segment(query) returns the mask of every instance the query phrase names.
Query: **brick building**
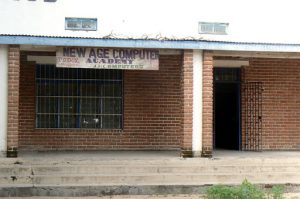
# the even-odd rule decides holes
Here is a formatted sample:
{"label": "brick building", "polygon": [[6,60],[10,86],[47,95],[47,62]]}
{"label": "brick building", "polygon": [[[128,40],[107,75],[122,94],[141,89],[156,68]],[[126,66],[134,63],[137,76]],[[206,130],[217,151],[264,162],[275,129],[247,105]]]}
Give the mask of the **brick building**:
{"label": "brick building", "polygon": [[[78,23],[86,18],[71,18],[71,22],[64,18],[66,24],[63,35],[22,33],[3,30],[0,35],[0,85],[1,107],[0,114],[0,139],[1,151],[8,156],[17,156],[17,151],[80,150],[180,150],[183,157],[211,156],[214,149],[241,150],[300,150],[300,45],[296,44],[242,42],[202,39],[140,38],[106,38],[102,36],[96,37],[86,32],[67,32],[69,28],[85,28],[67,24]],[[130,64],[125,62],[125,52],[129,53],[127,61],[133,62],[138,53],[150,51],[149,56],[144,53],[140,66],[154,63],[156,69],[131,68]],[[80,62],[80,50],[89,51],[89,59],[93,49],[95,53],[92,67],[88,59]],[[60,59],[74,59],[72,65],[57,68]],[[65,53],[61,56],[62,51],[67,48],[74,49],[77,55]],[[106,64],[113,56],[114,63]],[[88,23],[92,23],[96,19],[91,19]],[[124,54],[115,55],[115,51]],[[79,65],[73,66],[78,61]]]}

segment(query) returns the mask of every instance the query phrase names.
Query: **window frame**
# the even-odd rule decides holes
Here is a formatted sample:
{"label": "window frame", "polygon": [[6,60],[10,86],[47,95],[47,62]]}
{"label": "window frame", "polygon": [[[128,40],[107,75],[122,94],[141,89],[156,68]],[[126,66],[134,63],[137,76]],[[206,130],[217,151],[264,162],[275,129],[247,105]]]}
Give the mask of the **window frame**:
{"label": "window frame", "polygon": [[[69,17],[65,17],[65,30],[78,31],[97,31],[98,27],[98,19],[96,18],[85,18]],[[69,23],[76,23],[76,24],[81,26],[78,27],[71,27],[70,28]],[[92,23],[93,26],[91,27],[84,27],[83,24],[85,23]]]}
{"label": "window frame", "polygon": [[[37,64],[35,68],[35,97],[36,101],[35,106],[35,129],[59,129],[63,130],[67,129],[80,130],[123,130],[124,124],[124,74],[123,70],[119,70],[120,79],[78,79],[78,77],[73,79],[60,79],[56,77],[54,79],[46,78],[37,77],[37,67],[41,66],[52,67],[56,68],[56,66],[52,64]],[[87,96],[81,94],[82,89],[84,89],[84,85],[91,83],[99,86],[99,81],[101,84],[101,93],[104,92],[102,86],[108,82],[112,82],[120,85],[121,92],[119,97],[105,96],[100,95],[98,96],[92,96],[91,98],[96,100],[100,104],[102,104],[105,99],[109,98],[116,99],[120,99],[120,114],[104,114],[105,107],[101,107],[99,113],[93,113],[100,117],[100,121],[103,121],[104,116],[120,116],[118,124],[119,128],[111,127],[113,128],[93,127],[82,127],[81,118],[85,115],[90,115],[81,112],[82,104],[82,99],[88,99]],[[76,82],[76,90],[75,88],[77,94],[73,96],[71,95],[59,95],[57,90],[54,96],[49,95],[47,96],[43,96],[38,94],[38,84],[41,82],[49,82],[53,85],[68,82]],[[74,114],[63,114],[59,106],[60,102],[64,98],[75,98],[76,110]],[[43,98],[48,99],[53,96],[55,107],[55,112],[39,112],[39,98]],[[53,115],[55,119],[54,118],[55,127],[41,127],[42,125],[38,123],[38,115]],[[60,117],[65,116],[63,115],[75,116],[75,127],[63,127],[60,124]],[[108,70],[106,69],[84,69],[87,70]],[[113,85],[112,83],[107,85]],[[78,85],[77,83],[80,82]]]}
{"label": "window frame", "polygon": [[[228,35],[228,31],[229,23],[211,22],[198,22],[198,33],[201,34],[221,35]],[[219,31],[217,30],[221,28],[225,29],[223,30],[225,31]],[[212,30],[207,30],[210,29]]]}

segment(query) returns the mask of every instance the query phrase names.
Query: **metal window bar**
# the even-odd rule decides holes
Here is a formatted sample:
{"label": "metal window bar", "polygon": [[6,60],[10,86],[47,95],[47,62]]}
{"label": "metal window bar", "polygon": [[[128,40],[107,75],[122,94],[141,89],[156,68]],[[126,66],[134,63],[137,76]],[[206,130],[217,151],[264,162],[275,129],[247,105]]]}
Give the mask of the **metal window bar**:
{"label": "metal window bar", "polygon": [[245,137],[244,150],[251,151],[261,151],[262,149],[262,97],[263,87],[261,82],[245,82],[244,85],[244,91],[245,99],[244,97],[245,105]]}
{"label": "metal window bar", "polygon": [[[86,69],[73,69],[57,68],[53,65],[37,65],[36,68],[36,126],[38,128],[96,128],[121,129],[123,120],[123,76],[122,71],[116,70]],[[104,102],[110,102],[106,104],[106,106]],[[97,124],[101,122],[101,126]]]}

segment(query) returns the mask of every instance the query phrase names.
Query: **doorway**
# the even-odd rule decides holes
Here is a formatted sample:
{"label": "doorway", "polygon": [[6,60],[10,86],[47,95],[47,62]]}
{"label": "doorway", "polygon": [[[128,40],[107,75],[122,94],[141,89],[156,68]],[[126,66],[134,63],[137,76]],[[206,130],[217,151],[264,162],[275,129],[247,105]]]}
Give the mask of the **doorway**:
{"label": "doorway", "polygon": [[240,68],[214,68],[214,148],[217,149],[236,150],[240,150],[241,137],[240,124]]}

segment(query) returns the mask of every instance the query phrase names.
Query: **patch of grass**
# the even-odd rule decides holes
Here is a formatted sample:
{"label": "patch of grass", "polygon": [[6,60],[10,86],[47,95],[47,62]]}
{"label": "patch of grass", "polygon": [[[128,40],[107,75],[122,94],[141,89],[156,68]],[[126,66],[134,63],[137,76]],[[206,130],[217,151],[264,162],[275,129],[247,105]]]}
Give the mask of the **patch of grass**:
{"label": "patch of grass", "polygon": [[284,187],[282,186],[274,186],[270,191],[266,191],[265,189],[260,188],[257,186],[252,184],[246,180],[244,180],[242,184],[238,186],[234,186],[216,185],[208,189],[206,199],[283,199],[283,195]]}
{"label": "patch of grass", "polygon": [[276,185],[278,186],[275,186],[272,188],[270,193],[269,194],[271,198],[276,199],[284,199],[283,195],[284,191],[284,186]]}

